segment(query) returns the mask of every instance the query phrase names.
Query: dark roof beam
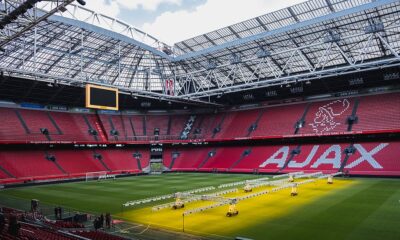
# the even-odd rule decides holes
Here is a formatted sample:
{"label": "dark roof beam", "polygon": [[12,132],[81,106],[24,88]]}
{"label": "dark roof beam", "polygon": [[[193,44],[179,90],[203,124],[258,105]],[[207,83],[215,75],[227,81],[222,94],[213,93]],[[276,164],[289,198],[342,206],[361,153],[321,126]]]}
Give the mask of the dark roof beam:
{"label": "dark roof beam", "polygon": [[325,0],[326,3],[331,12],[334,13],[335,11],[335,10],[330,0]]}
{"label": "dark roof beam", "polygon": [[231,26],[228,26],[228,28],[239,40],[241,37],[236,31],[235,32]]}

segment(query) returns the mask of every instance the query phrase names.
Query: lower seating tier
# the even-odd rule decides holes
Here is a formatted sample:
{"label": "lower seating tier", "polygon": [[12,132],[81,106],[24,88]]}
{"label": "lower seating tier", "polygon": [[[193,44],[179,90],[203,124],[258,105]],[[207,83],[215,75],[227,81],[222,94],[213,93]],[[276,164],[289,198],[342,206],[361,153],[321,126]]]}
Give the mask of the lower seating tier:
{"label": "lower seating tier", "polygon": [[[298,171],[311,172],[321,171],[325,173],[331,173],[340,171],[360,175],[375,175],[400,176],[400,142],[383,142],[335,143],[288,145],[250,146],[228,147],[193,147],[189,148],[179,147],[172,149],[167,148],[164,152],[164,166],[173,171],[234,172],[279,173],[285,173]],[[110,149],[80,150],[76,149],[43,151],[44,150],[9,150],[0,152],[0,183],[10,183],[36,180],[67,179],[65,178],[83,177],[90,172],[127,173],[139,173],[150,166],[150,150],[142,149]]]}
{"label": "lower seating tier", "polygon": [[[148,166],[150,161],[150,155],[147,150],[135,148],[136,149],[119,149],[97,150],[80,150],[76,149],[62,150],[8,150],[0,152],[0,183],[13,183],[35,180],[68,179],[66,178],[84,177],[86,173],[93,172],[124,173],[140,173],[142,169]],[[140,153],[139,163],[135,156],[136,153]]]}
{"label": "lower seating tier", "polygon": [[[344,143],[292,145],[278,145],[247,147],[220,147],[215,149],[215,156],[207,158],[210,148],[202,148],[196,149],[196,154],[191,154],[192,150],[183,148],[174,150],[179,155],[175,160],[176,165],[172,166],[172,171],[199,171],[240,172],[279,173],[285,173],[298,171],[311,172],[321,171],[325,173],[332,173],[340,171],[351,174],[364,175],[373,175],[400,176],[400,142],[368,142],[366,143]],[[201,163],[200,159],[207,159],[206,164]],[[244,154],[244,149],[247,149],[247,154]],[[168,158],[163,159],[170,162]]]}

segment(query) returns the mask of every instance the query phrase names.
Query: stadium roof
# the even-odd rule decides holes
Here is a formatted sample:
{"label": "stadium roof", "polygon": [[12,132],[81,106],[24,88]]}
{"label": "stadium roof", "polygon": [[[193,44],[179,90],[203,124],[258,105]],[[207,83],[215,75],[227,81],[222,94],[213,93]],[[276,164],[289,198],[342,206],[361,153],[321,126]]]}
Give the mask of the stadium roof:
{"label": "stadium roof", "polygon": [[[177,43],[172,47],[166,45],[155,38],[123,22],[92,11],[77,5],[70,4],[3,46],[4,51],[0,56],[0,69],[8,74],[30,77],[45,81],[56,81],[62,84],[82,85],[89,82],[118,87],[123,91],[147,97],[181,101],[196,101],[207,102],[208,97],[227,93],[296,82],[315,80],[341,74],[399,65],[400,35],[400,2],[396,0],[312,0],[239,23]],[[36,12],[40,17],[55,8],[53,1],[43,1]],[[0,33],[0,41],[4,41],[14,25],[7,25]],[[15,0],[0,2],[0,17],[4,17],[7,2],[24,2]],[[167,80],[174,80],[172,97],[169,87]]]}

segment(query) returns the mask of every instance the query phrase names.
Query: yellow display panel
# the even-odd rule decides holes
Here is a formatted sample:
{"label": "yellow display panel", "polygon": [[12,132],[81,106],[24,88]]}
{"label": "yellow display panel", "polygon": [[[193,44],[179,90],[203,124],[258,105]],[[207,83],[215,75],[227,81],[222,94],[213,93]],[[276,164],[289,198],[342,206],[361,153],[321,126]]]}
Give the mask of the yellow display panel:
{"label": "yellow display panel", "polygon": [[117,88],[113,88],[95,85],[90,84],[86,84],[86,107],[89,108],[105,110],[117,110],[119,109],[118,100],[118,96],[119,92]]}

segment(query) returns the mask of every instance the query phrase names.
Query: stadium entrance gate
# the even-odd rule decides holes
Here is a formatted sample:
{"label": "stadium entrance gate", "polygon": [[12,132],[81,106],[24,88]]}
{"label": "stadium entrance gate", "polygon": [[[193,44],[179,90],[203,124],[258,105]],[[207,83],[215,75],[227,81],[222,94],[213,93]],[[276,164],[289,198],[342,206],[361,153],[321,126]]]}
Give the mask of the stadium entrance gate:
{"label": "stadium entrance gate", "polygon": [[164,168],[163,163],[163,145],[161,144],[152,144],[150,147],[150,167],[149,172],[152,174],[160,174],[162,173]]}

